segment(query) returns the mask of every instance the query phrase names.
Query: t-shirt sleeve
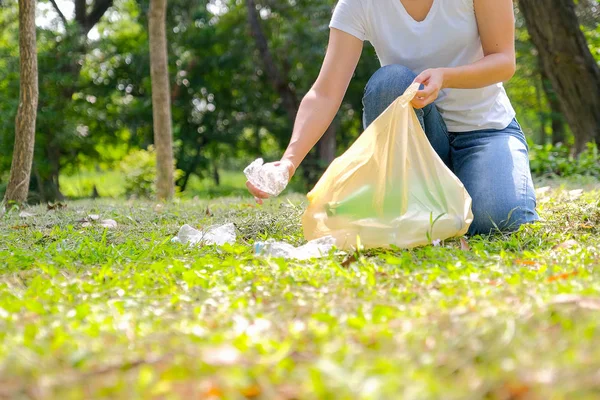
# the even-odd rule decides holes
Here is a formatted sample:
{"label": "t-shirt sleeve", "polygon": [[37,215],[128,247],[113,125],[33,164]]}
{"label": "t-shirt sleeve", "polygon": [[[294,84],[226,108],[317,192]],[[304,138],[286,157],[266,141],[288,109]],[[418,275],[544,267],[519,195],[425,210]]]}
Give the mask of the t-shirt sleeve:
{"label": "t-shirt sleeve", "polygon": [[343,31],[356,37],[361,40],[366,40],[366,28],[364,23],[365,19],[364,10],[362,2],[364,0],[339,0],[334,10],[332,18],[329,27]]}

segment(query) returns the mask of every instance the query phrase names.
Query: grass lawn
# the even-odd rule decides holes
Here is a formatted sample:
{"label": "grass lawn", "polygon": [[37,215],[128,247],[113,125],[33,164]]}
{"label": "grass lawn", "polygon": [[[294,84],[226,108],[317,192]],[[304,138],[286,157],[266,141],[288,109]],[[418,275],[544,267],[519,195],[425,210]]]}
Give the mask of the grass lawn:
{"label": "grass lawn", "polygon": [[[583,194],[562,189],[542,190],[537,201],[544,222],[526,227],[514,235],[470,238],[466,250],[457,239],[437,247],[361,253],[354,261],[337,254],[318,261],[298,262],[255,258],[250,247],[255,240],[271,237],[302,244],[300,219],[304,198],[295,195],[257,208],[247,199],[186,200],[160,208],[149,202],[116,200],[70,202],[65,209],[48,211],[44,206],[25,210],[34,216],[22,217],[14,210],[0,217],[0,399],[200,399],[209,398],[318,399],[600,399],[600,185],[587,185]],[[239,238],[235,246],[192,248],[169,242],[183,223],[204,226],[227,221],[235,222]],[[90,214],[117,221],[118,227],[106,230],[94,222],[87,228],[80,221]]]}
{"label": "grass lawn", "polygon": [[[88,198],[92,196],[94,185],[100,197],[104,197],[115,198],[124,196],[126,191],[125,186],[125,179],[122,173],[118,171],[86,171],[71,175],[60,175],[60,185],[61,191],[67,198]],[[245,186],[246,178],[242,171],[232,171],[224,170],[220,172],[221,181],[219,186],[215,185],[214,181],[210,178],[201,179],[195,175],[191,176],[185,192],[177,195],[183,198],[201,197],[199,198],[214,198],[226,196],[243,196],[248,192]]]}

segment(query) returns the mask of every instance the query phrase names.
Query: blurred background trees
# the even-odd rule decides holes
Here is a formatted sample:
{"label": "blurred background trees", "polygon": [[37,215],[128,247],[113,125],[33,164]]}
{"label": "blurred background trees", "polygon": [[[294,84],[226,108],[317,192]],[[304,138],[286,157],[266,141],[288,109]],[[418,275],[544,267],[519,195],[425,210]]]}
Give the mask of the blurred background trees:
{"label": "blurred background trees", "polygon": [[[182,193],[209,195],[229,194],[243,178],[238,171],[259,155],[271,160],[280,156],[290,137],[294,116],[299,103],[318,74],[328,36],[328,23],[336,0],[307,0],[300,2],[284,0],[169,0],[166,24],[169,80],[176,184]],[[29,201],[50,201],[67,196],[154,195],[155,161],[148,24],[150,0],[38,0],[37,31],[40,93]],[[537,174],[568,174],[579,168],[578,172],[600,175],[597,150],[586,143],[597,141],[600,128],[593,116],[599,87],[588,78],[578,86],[579,104],[570,98],[573,90],[564,91],[563,79],[582,81],[576,72],[557,73],[557,51],[567,57],[569,47],[549,46],[548,28],[557,27],[552,18],[566,6],[575,11],[566,28],[579,35],[576,63],[593,76],[600,60],[599,6],[596,0],[552,0],[522,0],[516,5],[518,73],[506,86],[532,148],[532,167]],[[307,190],[335,155],[342,153],[361,132],[362,94],[366,82],[380,64],[371,46],[367,43],[358,68],[336,119],[293,181],[299,190]],[[15,134],[15,117],[19,100],[18,1],[8,0],[0,8],[0,193],[8,182]],[[570,153],[581,153],[583,165],[568,161]],[[534,10],[545,7],[544,20]]]}

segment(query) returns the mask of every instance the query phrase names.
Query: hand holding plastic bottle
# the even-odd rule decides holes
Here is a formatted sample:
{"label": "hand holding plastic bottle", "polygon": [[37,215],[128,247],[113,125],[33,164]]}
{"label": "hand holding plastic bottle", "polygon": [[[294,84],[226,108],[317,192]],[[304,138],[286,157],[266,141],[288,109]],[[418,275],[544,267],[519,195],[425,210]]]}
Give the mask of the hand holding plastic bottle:
{"label": "hand holding plastic bottle", "polygon": [[295,171],[295,167],[291,161],[284,159],[278,162],[264,164],[263,159],[257,159],[244,170],[247,180],[246,185],[249,191],[255,198],[258,203],[262,204],[263,199],[278,195],[284,190]]}

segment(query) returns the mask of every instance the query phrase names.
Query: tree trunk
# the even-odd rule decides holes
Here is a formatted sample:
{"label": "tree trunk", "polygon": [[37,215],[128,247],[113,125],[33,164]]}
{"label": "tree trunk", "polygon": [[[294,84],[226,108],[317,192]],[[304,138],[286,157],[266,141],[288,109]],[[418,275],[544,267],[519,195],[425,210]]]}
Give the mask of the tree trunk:
{"label": "tree trunk", "polygon": [[535,86],[536,102],[540,124],[539,136],[538,140],[538,144],[543,145],[546,143],[546,123],[547,117],[544,108],[544,104],[542,100],[543,86],[542,80],[543,78],[541,73],[535,74],[539,79],[535,79]]}
{"label": "tree trunk", "polygon": [[566,135],[564,122],[558,98],[546,74],[542,72],[542,84],[550,109],[550,114],[552,133],[552,144],[565,143]]}
{"label": "tree trunk", "polygon": [[251,29],[251,33],[255,40],[256,46],[262,59],[266,74],[272,85],[282,99],[283,105],[289,119],[294,123],[299,106],[299,100],[296,94],[290,87],[287,80],[283,75],[281,71],[277,66],[268,47],[268,43],[261,26],[259,17],[254,0],[246,0],[249,24]]}
{"label": "tree trunk", "polygon": [[573,0],[520,0],[519,4],[528,28],[531,38],[539,53],[543,69],[556,93],[560,107],[575,136],[575,153],[578,154],[585,149],[586,143],[594,141],[600,145],[600,70],[589,49],[585,38],[579,26]]}
{"label": "tree trunk", "polygon": [[[75,0],[75,19],[83,33],[86,37],[89,32],[99,21],[105,13],[113,4],[113,0],[95,0],[92,5],[88,5],[86,0]],[[58,7],[52,2],[55,7],[58,13]]]}
{"label": "tree trunk", "polygon": [[34,150],[36,121],[39,90],[38,89],[38,74],[37,51],[35,18],[36,0],[19,0],[19,38],[20,60],[20,99],[16,119],[15,141],[10,176],[4,201],[22,203],[27,200]]}
{"label": "tree trunk", "polygon": [[220,186],[220,176],[217,163],[215,162],[214,161],[213,168],[213,180],[216,186]]}
{"label": "tree trunk", "polygon": [[149,23],[150,58],[151,70],[153,115],[154,127],[154,138],[157,157],[157,196],[159,200],[168,200],[173,197],[174,191],[172,135],[172,126],[168,66],[167,52],[166,21],[167,0],[150,0]]}

